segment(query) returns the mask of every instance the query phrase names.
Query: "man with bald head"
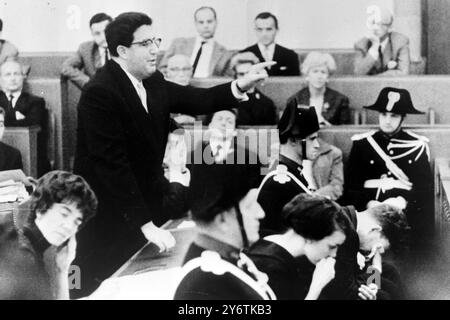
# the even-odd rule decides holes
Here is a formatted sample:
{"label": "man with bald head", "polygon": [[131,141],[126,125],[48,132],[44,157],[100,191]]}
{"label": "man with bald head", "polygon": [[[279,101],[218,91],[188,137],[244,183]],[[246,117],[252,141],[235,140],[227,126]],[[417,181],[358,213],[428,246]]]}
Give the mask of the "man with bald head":
{"label": "man with bald head", "polygon": [[0,83],[2,91],[0,93],[0,106],[5,110],[4,125],[7,127],[26,127],[36,125],[40,126],[40,131],[38,135],[38,151],[37,167],[38,176],[42,175],[50,170],[50,165],[47,156],[47,113],[44,99],[23,91],[24,77],[22,65],[17,61],[13,60],[9,60],[0,65]]}
{"label": "man with bald head", "polygon": [[194,14],[194,20],[196,29],[198,34],[196,37],[182,38],[175,38],[172,43],[165,53],[159,65],[159,69],[163,70],[167,67],[168,59],[177,54],[182,54],[189,57],[192,68],[193,77],[198,78],[205,78],[213,76],[223,76],[227,71],[228,63],[231,55],[226,48],[213,39],[217,26],[217,14],[213,7],[199,7]]}
{"label": "man with bald head", "polygon": [[367,26],[369,30],[368,35],[364,37],[354,44],[355,52],[354,73],[358,75],[400,76],[409,74],[410,59],[409,46],[409,39],[404,35],[391,30],[394,18],[391,12],[385,8],[373,5],[367,8]]}

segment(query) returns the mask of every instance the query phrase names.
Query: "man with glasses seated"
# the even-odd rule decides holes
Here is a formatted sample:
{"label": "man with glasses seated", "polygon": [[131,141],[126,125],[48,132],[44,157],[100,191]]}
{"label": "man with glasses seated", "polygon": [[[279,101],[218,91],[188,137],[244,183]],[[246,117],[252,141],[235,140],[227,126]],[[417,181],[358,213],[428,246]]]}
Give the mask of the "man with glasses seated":
{"label": "man with glasses seated", "polygon": [[164,252],[175,245],[175,239],[169,231],[159,228],[168,218],[162,212],[164,192],[160,185],[165,183],[162,164],[169,131],[170,113],[178,113],[194,115],[211,113],[222,109],[235,107],[241,99],[245,99],[247,90],[267,77],[264,68],[275,64],[271,62],[256,64],[244,78],[206,89],[182,86],[165,80],[162,74],[156,70],[157,55],[161,39],[155,37],[151,18],[144,13],[129,12],[119,15],[105,29],[106,39],[112,58],[83,89],[78,108],[77,148],[75,158],[74,171],[85,178],[99,198],[98,216],[80,233],[78,257],[75,262],[82,270],[81,289],[77,294],[81,296],[91,293],[103,280],[111,275],[140,248],[150,240]]}
{"label": "man with glasses seated", "polygon": [[[192,67],[188,57],[184,55],[180,54],[176,54],[168,59],[167,64],[166,76],[166,80],[176,83],[183,86],[188,86],[192,78]],[[172,114],[173,119],[180,124],[194,124],[195,118],[191,116],[182,114]]]}
{"label": "man with glasses seated", "polygon": [[369,34],[355,43],[355,50],[354,73],[358,75],[372,75],[393,76],[408,75],[410,63],[409,40],[405,35],[392,31],[393,17],[392,13],[385,8],[373,5],[367,8],[368,17],[367,22],[367,26],[369,30]]}

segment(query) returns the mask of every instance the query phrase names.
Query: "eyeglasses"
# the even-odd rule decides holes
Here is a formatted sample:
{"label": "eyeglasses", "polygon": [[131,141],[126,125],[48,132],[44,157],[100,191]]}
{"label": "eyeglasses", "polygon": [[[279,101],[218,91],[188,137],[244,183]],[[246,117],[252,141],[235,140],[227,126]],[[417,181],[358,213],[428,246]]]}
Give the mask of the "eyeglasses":
{"label": "eyeglasses", "polygon": [[154,38],[150,39],[147,39],[142,41],[136,42],[131,43],[131,45],[138,45],[142,47],[148,48],[152,45],[154,44],[157,48],[159,48],[162,41],[162,39],[160,38]]}

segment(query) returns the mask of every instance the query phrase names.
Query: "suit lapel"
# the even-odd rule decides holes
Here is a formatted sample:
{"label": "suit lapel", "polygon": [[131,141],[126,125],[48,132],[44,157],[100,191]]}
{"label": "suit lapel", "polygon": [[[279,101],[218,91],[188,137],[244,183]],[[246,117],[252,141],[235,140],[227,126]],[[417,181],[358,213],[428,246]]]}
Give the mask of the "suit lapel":
{"label": "suit lapel", "polygon": [[99,49],[100,49],[95,43],[92,48],[92,53],[91,51],[92,58],[91,62],[92,60],[94,63],[94,69],[97,70],[102,67],[101,59]]}
{"label": "suit lapel", "polygon": [[[152,133],[153,131],[151,127],[151,119],[149,114],[145,110],[140,99],[136,90],[131,81],[122,69],[117,63],[113,61],[109,61],[107,65],[111,66],[114,73],[118,79],[118,84],[121,91],[127,107],[127,111],[131,113],[133,121],[136,123],[137,127],[150,143],[154,145],[155,141],[154,137]],[[149,111],[152,105],[148,103]]]}
{"label": "suit lapel", "polygon": [[223,51],[216,41],[214,41],[212,54],[209,67],[209,73],[210,75],[214,74],[214,70],[216,65],[220,58],[223,53]]}
{"label": "suit lapel", "polygon": [[27,103],[29,96],[26,92],[22,92],[16,102],[14,109],[15,112],[18,112],[17,111],[24,115],[28,112],[27,107],[30,105]]}

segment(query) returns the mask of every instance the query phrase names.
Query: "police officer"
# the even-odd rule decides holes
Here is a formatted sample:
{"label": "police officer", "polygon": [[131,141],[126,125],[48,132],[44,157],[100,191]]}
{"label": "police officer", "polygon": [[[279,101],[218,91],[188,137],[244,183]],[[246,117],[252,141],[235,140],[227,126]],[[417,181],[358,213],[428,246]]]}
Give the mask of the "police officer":
{"label": "police officer", "polygon": [[393,201],[402,206],[406,206],[405,212],[412,229],[412,240],[421,240],[429,232],[433,222],[432,190],[433,182],[430,166],[430,156],[427,138],[402,129],[402,124],[407,114],[424,114],[414,108],[409,92],[404,89],[388,87],[382,89],[374,105],[364,107],[379,112],[379,130],[352,136],[353,144],[348,163],[346,182],[346,198],[348,203],[356,206],[357,210],[363,210],[370,201]]}
{"label": "police officer", "polygon": [[258,201],[265,212],[266,216],[261,222],[261,229],[260,234],[265,236],[269,234],[278,233],[284,230],[282,215],[282,209],[293,197],[301,193],[312,193],[308,188],[308,184],[305,178],[302,174],[302,163],[303,159],[308,159],[313,160],[318,154],[320,146],[318,140],[319,123],[316,112],[314,107],[306,108],[298,105],[295,99],[289,103],[284,111],[278,124],[280,148],[278,163],[273,165],[272,169],[262,182],[259,189]]}
{"label": "police officer", "polygon": [[191,184],[191,209],[192,217],[198,227],[198,233],[194,241],[188,249],[182,269],[181,280],[177,287],[174,298],[178,300],[231,300],[271,300],[276,298],[274,293],[267,284],[268,278],[266,274],[259,272],[253,262],[241,251],[259,239],[259,219],[264,218],[264,212],[256,200],[257,190],[251,188],[247,178],[240,171],[240,166],[224,165],[218,167],[214,174],[214,179],[207,179],[199,175],[194,175]]}

